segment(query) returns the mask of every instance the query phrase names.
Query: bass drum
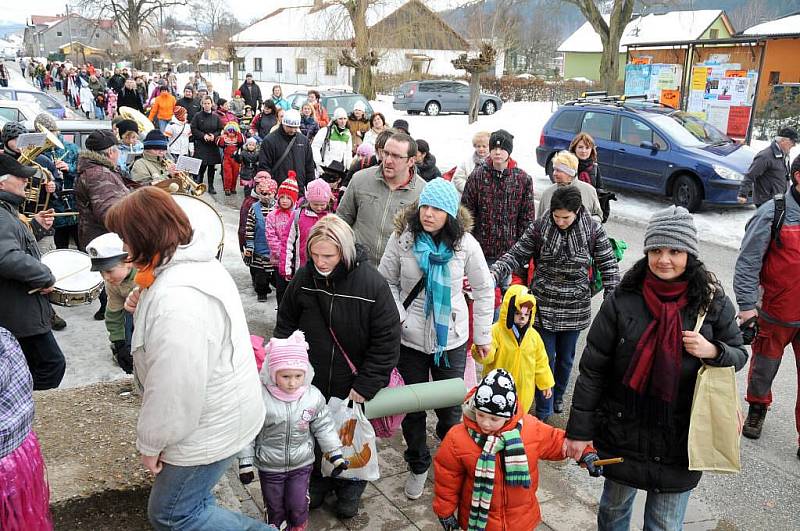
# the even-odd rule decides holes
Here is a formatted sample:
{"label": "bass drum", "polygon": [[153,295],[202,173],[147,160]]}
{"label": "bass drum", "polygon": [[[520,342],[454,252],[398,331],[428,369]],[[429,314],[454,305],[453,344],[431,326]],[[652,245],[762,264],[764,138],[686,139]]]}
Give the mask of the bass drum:
{"label": "bass drum", "polygon": [[195,232],[203,235],[206,240],[217,243],[217,259],[221,261],[224,245],[224,224],[221,215],[212,206],[201,199],[196,197],[182,194],[171,195],[176,202],[186,213]]}
{"label": "bass drum", "polygon": [[57,280],[53,290],[48,296],[51,303],[61,306],[68,307],[89,304],[98,297],[103,288],[104,283],[101,274],[95,271],[90,271],[91,260],[88,254],[76,250],[66,249],[58,249],[44,254],[41,259],[42,263],[49,267],[52,273]]}

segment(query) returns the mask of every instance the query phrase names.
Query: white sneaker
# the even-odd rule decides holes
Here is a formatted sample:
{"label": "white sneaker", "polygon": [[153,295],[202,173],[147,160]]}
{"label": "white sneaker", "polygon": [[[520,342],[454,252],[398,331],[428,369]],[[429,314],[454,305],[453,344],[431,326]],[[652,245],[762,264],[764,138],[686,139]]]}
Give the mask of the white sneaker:
{"label": "white sneaker", "polygon": [[417,474],[410,472],[405,484],[404,492],[407,498],[414,500],[420,498],[423,492],[428,473],[427,470],[421,474]]}

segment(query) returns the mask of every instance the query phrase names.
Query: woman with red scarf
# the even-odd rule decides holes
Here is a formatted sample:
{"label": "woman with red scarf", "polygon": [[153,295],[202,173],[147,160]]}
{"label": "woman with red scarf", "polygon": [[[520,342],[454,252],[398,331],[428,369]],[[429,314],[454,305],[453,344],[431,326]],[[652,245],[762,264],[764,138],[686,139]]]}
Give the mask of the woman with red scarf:
{"label": "woman with red scarf", "polygon": [[[573,396],[566,441],[567,456],[579,456],[587,445],[594,445],[601,457],[624,457],[624,463],[608,467],[598,514],[598,530],[629,529],[633,501],[639,489],[646,491],[647,499],[644,518],[644,529],[672,530],[681,528],[690,494],[700,480],[701,472],[688,470],[687,441],[690,415],[697,372],[703,364],[719,367],[732,366],[738,371],[746,364],[747,356],[736,321],[736,310],[714,275],[708,271],[698,257],[697,233],[691,214],[682,207],[671,206],[654,214],[646,230],[643,257],[626,274],[614,293],[605,300],[589,331]],[[699,313],[706,311],[706,317],[699,332],[693,332]]]}

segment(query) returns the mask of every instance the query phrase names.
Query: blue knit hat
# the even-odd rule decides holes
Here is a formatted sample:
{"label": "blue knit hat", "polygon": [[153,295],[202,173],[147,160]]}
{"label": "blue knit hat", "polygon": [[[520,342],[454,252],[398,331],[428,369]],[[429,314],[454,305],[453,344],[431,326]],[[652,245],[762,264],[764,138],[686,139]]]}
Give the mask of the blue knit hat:
{"label": "blue knit hat", "polygon": [[460,198],[455,186],[449,181],[442,178],[435,178],[426,184],[419,198],[419,207],[427,205],[444,211],[454,218],[456,218],[458,213]]}
{"label": "blue knit hat", "polygon": [[167,150],[168,146],[168,142],[167,138],[161,131],[157,129],[152,129],[146,136],[143,142],[143,148],[146,149]]}

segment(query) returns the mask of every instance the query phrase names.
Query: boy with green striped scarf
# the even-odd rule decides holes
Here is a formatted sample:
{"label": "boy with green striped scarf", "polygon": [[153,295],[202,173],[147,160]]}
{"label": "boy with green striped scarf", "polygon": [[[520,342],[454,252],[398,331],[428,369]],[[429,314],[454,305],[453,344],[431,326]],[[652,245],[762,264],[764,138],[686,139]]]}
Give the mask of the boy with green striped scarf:
{"label": "boy with green striped scarf", "polygon": [[[536,492],[538,485],[538,461],[542,459],[558,461],[566,458],[563,448],[565,432],[542,422],[518,408],[516,388],[513,378],[505,369],[499,368],[492,371],[468,394],[462,407],[464,415],[463,423],[455,426],[448,432],[434,458],[435,476],[433,508],[445,530],[489,531],[506,529],[533,530],[542,520]],[[593,462],[597,457],[590,445],[581,461],[595,478],[602,473],[602,467],[594,467]]]}

